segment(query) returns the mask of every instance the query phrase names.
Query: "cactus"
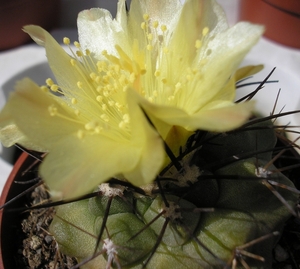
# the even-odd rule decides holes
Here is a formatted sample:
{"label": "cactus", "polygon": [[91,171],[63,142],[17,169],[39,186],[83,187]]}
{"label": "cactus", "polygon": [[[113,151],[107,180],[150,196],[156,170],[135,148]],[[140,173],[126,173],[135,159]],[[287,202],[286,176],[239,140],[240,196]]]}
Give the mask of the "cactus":
{"label": "cactus", "polygon": [[271,268],[273,248],[286,221],[293,215],[297,215],[295,207],[299,192],[283,171],[287,168],[281,165],[276,169],[276,162],[287,149],[296,145],[290,141],[285,148],[277,147],[277,137],[285,141],[284,131],[273,125],[273,120],[281,115],[249,119],[253,112],[254,103],[249,100],[262,86],[245,98],[247,102],[235,101],[235,82],[257,72],[262,67],[238,68],[244,56],[258,40],[263,31],[263,27],[242,22],[231,28],[227,25],[225,15],[215,0],[187,0],[183,6],[178,0],[132,0],[129,12],[125,0],[119,0],[117,17],[114,21],[106,10],[94,9],[80,13],[78,21],[80,42],[74,42],[76,51],[71,47],[69,38],[62,40],[71,50],[72,57],[59,45],[49,33],[37,26],[27,26],[23,29],[40,45],[45,47],[49,63],[57,82],[47,78],[45,86],[40,87],[28,79],[21,80],[0,115],[0,139],[7,147],[17,143],[28,149],[47,153],[39,169],[39,174],[49,188],[54,200],[62,197],[62,204],[56,207],[56,213],[49,229],[58,244],[60,251],[78,260],[77,268],[89,269],[102,268]]}
{"label": "cactus", "polygon": [[266,119],[260,122],[254,119],[246,127],[226,133],[197,132],[188,142],[189,146],[176,160],[182,169],[178,171],[172,165],[167,166],[151,186],[139,189],[116,180],[100,185],[95,197],[59,206],[49,230],[58,242],[62,252],[75,257],[83,264],[81,268],[254,268],[271,268],[272,258],[272,250],[285,223],[292,213],[298,197],[297,191],[291,191],[294,187],[293,183],[274,166],[273,155],[277,138],[272,123]]}

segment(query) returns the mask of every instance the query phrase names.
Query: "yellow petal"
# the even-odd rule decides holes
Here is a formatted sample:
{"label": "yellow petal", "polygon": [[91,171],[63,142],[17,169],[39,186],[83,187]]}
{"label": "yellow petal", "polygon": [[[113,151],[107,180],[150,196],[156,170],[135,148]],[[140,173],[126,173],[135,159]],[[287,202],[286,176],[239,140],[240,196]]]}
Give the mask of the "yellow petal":
{"label": "yellow petal", "polygon": [[[251,48],[257,42],[263,31],[263,27],[259,26],[251,25],[247,23],[239,23],[226,31],[218,34],[215,38],[210,41],[204,51],[197,56],[197,60],[203,73],[203,78],[199,80],[194,89],[202,89],[200,90],[195,90],[193,93],[192,103],[189,105],[192,107],[201,107],[215,98],[223,88],[234,73],[247,53]],[[201,65],[201,58],[205,59],[205,64]]]}
{"label": "yellow petal", "polygon": [[14,122],[14,121],[10,112],[11,108],[12,108],[10,104],[9,103],[5,105],[0,114],[0,140],[2,144],[6,147],[10,147],[16,143],[20,143],[22,141],[26,141],[26,137],[24,135],[19,129]]}
{"label": "yellow petal", "polygon": [[235,80],[238,81],[242,80],[243,79],[253,75],[261,71],[264,67],[263,65],[249,65],[251,66],[246,66],[238,69],[235,74]]}
{"label": "yellow petal", "polygon": [[172,127],[167,135],[167,136],[165,139],[166,144],[168,145],[176,157],[177,156],[181,153],[182,152],[180,152],[182,148],[184,148],[186,144],[188,139],[193,133],[194,132],[188,131],[180,126],[172,126]]}
{"label": "yellow petal", "polygon": [[[30,25],[24,27],[24,31],[28,33],[33,39],[33,40],[38,41],[38,44],[43,45],[45,48],[48,61],[50,67],[57,81],[57,84],[64,90],[64,94],[71,95],[75,98],[80,99],[82,95],[79,91],[73,90],[78,88],[77,84],[79,80],[88,75],[82,66],[79,62],[74,66],[72,66],[71,61],[72,57],[70,57],[51,35],[45,30],[38,26]],[[87,81],[83,80],[82,82],[86,91],[90,90],[90,88],[86,87]],[[91,94],[90,92],[87,94]]]}
{"label": "yellow petal", "polygon": [[128,41],[124,37],[125,33],[123,28],[126,28],[126,24],[120,24],[125,22],[126,11],[125,6],[125,1],[119,1],[118,6],[118,16],[119,20],[113,20],[111,13],[107,10],[98,8],[94,8],[87,10],[81,11],[78,16],[77,23],[79,37],[79,41],[81,45],[84,49],[88,48],[92,53],[93,51],[95,59],[103,59],[102,52],[105,50],[109,54],[116,56],[117,52],[115,48],[115,44],[118,43],[126,45]]}
{"label": "yellow petal", "polygon": [[80,139],[75,135],[68,136],[61,140],[45,159],[41,167],[41,174],[50,188],[55,193],[61,192],[61,196],[66,198],[75,197],[89,192],[99,184],[119,174],[123,174],[127,180],[133,184],[138,186],[147,184],[153,181],[161,168],[164,158],[164,150],[162,141],[155,130],[151,127],[140,108],[137,104],[129,100],[131,125],[133,132],[131,141],[125,142],[114,140],[106,136],[94,135],[87,135]]}
{"label": "yellow petal", "polygon": [[141,149],[141,154],[139,160],[139,162],[135,168],[123,174],[128,180],[135,185],[144,185],[152,182],[156,177],[159,172],[164,161],[165,155],[163,143],[160,137],[157,132],[150,124],[141,108],[136,101],[132,96],[133,90],[128,88],[128,95],[127,97],[131,122],[132,138],[131,137],[132,144]]}
{"label": "yellow petal", "polygon": [[[140,29],[141,22],[145,21],[144,15],[148,15],[149,19],[152,23],[157,21],[159,26],[163,25],[167,25],[172,32],[174,28],[178,21],[178,17],[182,9],[182,5],[179,0],[147,0],[143,1],[137,0],[132,0],[131,3],[129,13],[129,21],[132,28]],[[134,21],[137,25],[135,26],[131,25]]]}
{"label": "yellow petal", "polygon": [[123,172],[129,171],[136,166],[139,158],[140,150],[128,144],[119,143],[108,138],[95,135],[89,135],[81,139],[75,135],[64,137],[50,153],[46,157],[41,166],[40,171],[43,178],[53,193],[60,193],[60,197],[67,198],[76,197],[91,192],[100,184],[107,180],[111,177]]}
{"label": "yellow petal", "polygon": [[151,119],[159,119],[158,124],[156,127],[160,134],[160,128],[165,128],[164,123],[168,126],[176,125],[181,126],[189,131],[193,131],[199,129],[211,131],[217,131],[221,132],[230,130],[238,127],[248,119],[252,112],[254,106],[254,102],[248,102],[237,104],[227,101],[220,101],[212,104],[205,109],[201,109],[196,113],[191,115],[176,107],[157,105],[149,102],[140,96],[136,92],[132,92],[132,98],[138,101]]}
{"label": "yellow petal", "polygon": [[[45,152],[49,150],[65,135],[78,132],[76,131],[82,126],[75,121],[75,114],[69,107],[61,105],[58,98],[56,98],[52,95],[41,90],[39,86],[29,79],[24,79],[16,84],[16,91],[12,93],[9,100],[1,114],[1,119],[3,118],[4,112],[10,115],[12,123],[17,126],[12,130],[17,137],[19,131],[25,136],[28,141],[24,143],[16,138],[15,143],[20,143],[27,147],[30,141],[31,149],[43,149]],[[57,113],[62,115],[65,117],[52,116],[48,109],[55,106]],[[0,126],[3,126],[7,123],[3,122]],[[7,126],[4,131],[8,130],[9,126]]]}
{"label": "yellow petal", "polygon": [[[196,40],[200,39],[204,36],[202,32],[206,27],[209,31],[207,35],[211,37],[212,33],[215,35],[219,32],[228,28],[225,15],[222,11],[219,5],[213,1],[193,0],[189,0],[184,3],[181,14],[175,29],[171,40],[169,46],[170,50],[174,52],[175,55],[179,55],[181,57],[177,57],[177,61],[188,61],[189,65],[193,61],[196,53],[195,44]],[[217,26],[217,30],[215,29]]]}
{"label": "yellow petal", "polygon": [[189,126],[195,126],[198,124],[204,126],[198,128],[210,131],[219,132],[229,131],[239,127],[249,119],[252,114],[254,108],[255,102],[246,102],[244,103],[234,104],[230,106],[227,106],[216,109],[202,111],[192,116],[193,120],[192,119]]}

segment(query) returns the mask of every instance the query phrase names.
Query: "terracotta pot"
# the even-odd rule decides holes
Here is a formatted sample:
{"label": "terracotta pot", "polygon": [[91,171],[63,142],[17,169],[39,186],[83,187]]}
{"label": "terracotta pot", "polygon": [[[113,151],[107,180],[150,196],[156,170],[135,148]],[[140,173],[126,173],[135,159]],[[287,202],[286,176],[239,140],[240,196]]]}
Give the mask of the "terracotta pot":
{"label": "terracotta pot", "polygon": [[59,0],[0,0],[0,50],[8,49],[25,43],[29,41],[30,37],[22,31],[22,26],[29,24],[35,24],[39,25],[44,28],[49,30],[57,24],[59,16]]}
{"label": "terracotta pot", "polygon": [[300,0],[240,0],[240,20],[247,21],[251,21],[251,22],[265,25],[266,27],[265,37],[280,43],[284,45],[300,48]]}
{"label": "terracotta pot", "polygon": [[[12,204],[5,208],[0,211],[0,236],[1,240],[0,245],[0,269],[14,269],[18,268],[15,263],[14,256],[17,250],[18,235],[16,231],[18,226],[20,227],[20,214],[16,212],[9,212],[8,210],[11,208],[23,207],[27,197],[23,197]],[[34,159],[27,154],[23,153],[15,164],[11,173],[3,189],[0,200],[0,205],[4,205],[3,204],[30,187],[33,184],[18,184],[14,182],[16,180],[26,182],[24,181],[32,180],[32,173],[21,174],[25,171],[33,161]]]}

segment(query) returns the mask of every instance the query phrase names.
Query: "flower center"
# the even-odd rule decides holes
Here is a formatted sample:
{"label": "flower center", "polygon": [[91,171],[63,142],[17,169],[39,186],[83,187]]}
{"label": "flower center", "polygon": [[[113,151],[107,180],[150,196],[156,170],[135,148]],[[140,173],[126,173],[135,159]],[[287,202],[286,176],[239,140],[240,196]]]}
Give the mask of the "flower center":
{"label": "flower center", "polygon": [[74,111],[75,118],[67,116],[60,112],[54,104],[47,108],[51,116],[57,116],[71,120],[81,124],[82,128],[78,130],[77,136],[81,139],[87,134],[106,134],[111,137],[116,136],[127,139],[130,139],[130,119],[126,102],[126,97],[125,93],[128,86],[133,80],[132,75],[122,71],[119,65],[109,61],[97,61],[91,57],[89,50],[83,52],[78,42],[73,42],[78,51],[74,52],[70,45],[70,40],[64,37],[64,44],[69,46],[73,56],[70,60],[70,64],[71,72],[78,81],[72,81],[72,87],[56,84],[50,79],[45,80],[48,87],[41,87],[45,90],[49,89],[54,93],[59,95],[61,105],[66,105]]}
{"label": "flower center", "polygon": [[119,56],[109,55],[105,49],[102,53],[103,60],[96,60],[87,48],[84,52],[79,43],[74,41],[75,51],[71,48],[69,38],[64,38],[64,44],[68,46],[73,56],[70,60],[69,70],[66,75],[66,81],[64,85],[57,85],[50,79],[46,80],[47,87],[41,87],[47,91],[49,87],[53,93],[61,95],[59,103],[72,109],[75,117],[71,117],[61,112],[55,104],[48,107],[49,114],[71,120],[81,124],[82,126],[77,133],[78,138],[82,139],[86,134],[103,134],[120,139],[131,139],[130,120],[126,98],[126,91],[130,86],[150,102],[162,105],[169,105],[178,107],[188,112],[193,110],[190,105],[192,91],[196,89],[197,84],[202,75],[200,68],[193,68],[192,64],[196,54],[203,46],[209,31],[207,27],[203,29],[201,37],[195,41],[194,50],[178,48],[177,42],[169,42],[175,34],[164,25],[150,18],[148,14],[144,14],[141,27],[143,38],[133,38],[131,51],[126,53],[118,44],[114,45]]}
{"label": "flower center", "polygon": [[[185,49],[180,47],[181,45],[171,40],[178,33],[170,32],[174,29],[168,29],[168,27],[151,18],[147,13],[142,16],[144,20],[141,24],[143,39],[139,38],[141,44],[134,40],[132,61],[132,65],[138,65],[140,72],[134,72],[136,79],[133,87],[143,96],[149,101],[158,104],[175,106],[188,111],[187,105],[189,104],[188,99],[191,99],[191,91],[197,88],[196,86],[203,75],[201,68],[194,66],[194,60],[196,55],[202,48],[206,42],[209,31],[208,27],[204,27],[200,34],[200,38],[195,41],[194,47]],[[118,48],[121,59],[125,53]]]}

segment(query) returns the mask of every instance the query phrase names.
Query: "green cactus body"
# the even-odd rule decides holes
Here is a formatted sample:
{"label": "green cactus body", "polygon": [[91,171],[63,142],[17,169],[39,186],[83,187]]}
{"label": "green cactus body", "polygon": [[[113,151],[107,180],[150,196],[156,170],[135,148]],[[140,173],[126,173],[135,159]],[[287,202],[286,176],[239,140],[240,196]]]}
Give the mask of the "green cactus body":
{"label": "green cactus body", "polygon": [[[190,154],[191,158],[182,158],[183,167],[189,167],[195,176],[184,185],[176,181],[176,173],[165,173],[164,177],[173,175],[173,180],[161,179],[162,191],[154,184],[150,195],[136,194],[130,187],[124,188],[118,194],[106,195],[100,192],[98,197],[59,206],[50,230],[59,244],[61,251],[77,258],[80,263],[94,254],[98,235],[107,211],[107,206],[111,201],[108,216],[98,249],[96,250],[97,256],[80,267],[85,269],[102,268],[224,268],[228,267],[245,268],[243,262],[251,268],[271,268],[272,256],[272,249],[278,237],[271,233],[281,230],[285,222],[291,214],[287,207],[294,207],[298,196],[289,190],[270,185],[268,179],[293,188],[293,183],[281,173],[275,172],[276,168],[272,163],[272,150],[276,143],[276,136],[271,123],[266,121],[251,125],[247,128],[222,134],[207,133],[198,141],[199,147]],[[286,204],[281,202],[271,190],[272,189],[285,200]],[[118,189],[118,185],[111,185],[111,189]]]}

